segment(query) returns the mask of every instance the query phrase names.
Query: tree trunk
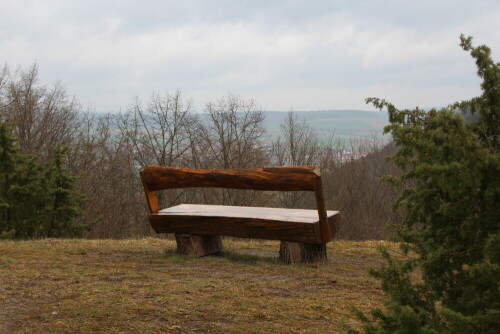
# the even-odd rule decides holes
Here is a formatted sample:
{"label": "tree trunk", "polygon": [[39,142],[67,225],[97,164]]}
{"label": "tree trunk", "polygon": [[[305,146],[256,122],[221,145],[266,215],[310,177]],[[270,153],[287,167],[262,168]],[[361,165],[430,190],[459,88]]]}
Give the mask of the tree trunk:
{"label": "tree trunk", "polygon": [[288,264],[299,264],[322,263],[326,263],[327,259],[326,244],[311,244],[292,242],[285,241],[281,241],[280,247],[279,258],[281,262]]}
{"label": "tree trunk", "polygon": [[220,236],[208,235],[177,234],[176,232],[175,236],[177,243],[177,252],[184,255],[203,256],[212,254],[216,254],[221,252],[223,248],[222,244],[222,240]]}

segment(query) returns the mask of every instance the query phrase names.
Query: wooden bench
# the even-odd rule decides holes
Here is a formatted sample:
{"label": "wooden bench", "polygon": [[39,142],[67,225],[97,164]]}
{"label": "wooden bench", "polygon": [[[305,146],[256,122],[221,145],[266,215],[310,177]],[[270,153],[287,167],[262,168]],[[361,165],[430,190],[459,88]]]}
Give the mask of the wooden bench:
{"label": "wooden bench", "polygon": [[[281,240],[280,261],[287,263],[302,263],[323,262],[327,261],[326,244],[336,235],[340,222],[338,211],[326,211],[321,180],[319,172],[314,167],[285,167],[244,170],[202,170],[155,166],[146,166],[140,173],[150,211],[149,218],[150,224],[157,233],[175,233],[178,253],[202,256],[220,252],[222,248],[221,236],[276,240]],[[318,210],[206,205],[183,204],[160,210],[154,192],[160,190],[193,187],[207,187],[275,191],[314,191]]]}

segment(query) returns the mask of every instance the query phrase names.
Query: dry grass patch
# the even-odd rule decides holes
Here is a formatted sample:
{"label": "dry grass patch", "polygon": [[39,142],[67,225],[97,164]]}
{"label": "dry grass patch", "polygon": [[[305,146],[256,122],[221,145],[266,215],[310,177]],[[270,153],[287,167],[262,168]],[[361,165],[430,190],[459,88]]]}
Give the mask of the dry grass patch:
{"label": "dry grass patch", "polygon": [[225,240],[225,256],[197,258],[175,255],[175,242],[166,240],[148,238],[136,240],[70,240],[0,241],[0,333],[276,333],[342,333],[342,323],[355,325],[351,304],[364,311],[380,305],[383,297],[379,282],[367,274],[367,269],[384,263],[376,250],[379,245],[396,251],[397,244],[385,242],[356,242],[334,241],[328,245],[329,264],[320,266],[290,266],[277,263],[279,243]]}

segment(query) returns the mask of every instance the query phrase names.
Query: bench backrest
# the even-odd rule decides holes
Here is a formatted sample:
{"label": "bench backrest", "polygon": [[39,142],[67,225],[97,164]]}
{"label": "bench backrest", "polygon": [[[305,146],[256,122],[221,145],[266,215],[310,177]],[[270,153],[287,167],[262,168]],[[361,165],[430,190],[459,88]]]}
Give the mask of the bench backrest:
{"label": "bench backrest", "polygon": [[229,188],[236,189],[277,191],[314,191],[316,199],[322,237],[323,242],[328,242],[331,238],[327,219],[327,215],[320,175],[319,171],[313,167],[282,167],[239,170],[204,170],[168,167],[156,166],[146,166],[140,173],[150,211],[154,213],[160,211],[154,191],[169,189],[199,187]]}

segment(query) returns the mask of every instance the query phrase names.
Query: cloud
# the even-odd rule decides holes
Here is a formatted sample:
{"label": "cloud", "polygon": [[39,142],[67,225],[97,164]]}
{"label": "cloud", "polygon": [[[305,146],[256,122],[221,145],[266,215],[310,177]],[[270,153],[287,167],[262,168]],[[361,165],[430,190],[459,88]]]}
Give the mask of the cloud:
{"label": "cloud", "polygon": [[440,105],[479,94],[474,66],[469,56],[458,47],[459,33],[473,34],[477,43],[487,43],[497,55],[500,51],[500,4],[494,1],[479,1],[472,4],[465,1],[424,1],[413,3],[394,1],[237,1],[222,0],[218,1],[105,1],[38,1],[28,2],[2,1],[0,18],[0,62],[25,66],[37,60],[43,80],[51,82],[59,79],[84,103],[92,101],[99,110],[116,110],[127,105],[135,94],[150,95],[152,91],[181,90],[199,105],[223,95],[229,90],[246,97],[254,97],[264,108],[285,110],[292,106],[299,109],[364,108],[364,97],[375,95],[392,98],[401,103],[425,105]]}

